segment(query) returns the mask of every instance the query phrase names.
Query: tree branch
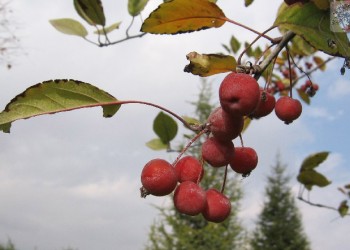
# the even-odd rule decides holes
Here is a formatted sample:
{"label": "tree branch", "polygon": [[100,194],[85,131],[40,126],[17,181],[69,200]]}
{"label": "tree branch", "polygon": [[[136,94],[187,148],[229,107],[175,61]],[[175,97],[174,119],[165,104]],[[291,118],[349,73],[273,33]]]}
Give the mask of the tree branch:
{"label": "tree branch", "polygon": [[258,80],[262,74],[273,60],[277,57],[281,50],[286,46],[288,42],[292,40],[296,34],[291,31],[289,31],[285,34],[284,34],[280,41],[276,46],[272,52],[258,65],[248,66],[238,65],[237,67],[237,71],[240,72],[250,73],[252,71],[255,75],[255,79]]}

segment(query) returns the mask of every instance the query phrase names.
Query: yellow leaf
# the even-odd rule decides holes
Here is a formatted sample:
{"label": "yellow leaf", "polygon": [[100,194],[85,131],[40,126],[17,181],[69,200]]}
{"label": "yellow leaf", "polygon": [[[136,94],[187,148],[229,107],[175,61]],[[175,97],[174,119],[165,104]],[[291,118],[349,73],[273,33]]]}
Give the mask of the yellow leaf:
{"label": "yellow leaf", "polygon": [[174,34],[190,32],[216,27],[217,28],[223,25],[225,22],[226,17],[220,8],[214,3],[207,0],[175,0],[163,3],[155,10],[151,14],[144,22],[141,28],[141,31],[155,34]]}
{"label": "yellow leaf", "polygon": [[186,65],[184,71],[190,73],[204,77],[212,75],[226,72],[235,71],[237,63],[234,57],[225,55],[217,54],[200,54],[196,52],[191,52],[186,56],[189,61],[190,59],[190,64]]}
{"label": "yellow leaf", "polygon": [[314,62],[316,63],[320,70],[324,71],[326,69],[326,65],[324,61],[321,57],[317,56],[314,56],[313,59]]}
{"label": "yellow leaf", "polygon": [[277,57],[276,60],[276,64],[280,65],[284,65],[285,64],[285,60],[283,58],[279,57]]}

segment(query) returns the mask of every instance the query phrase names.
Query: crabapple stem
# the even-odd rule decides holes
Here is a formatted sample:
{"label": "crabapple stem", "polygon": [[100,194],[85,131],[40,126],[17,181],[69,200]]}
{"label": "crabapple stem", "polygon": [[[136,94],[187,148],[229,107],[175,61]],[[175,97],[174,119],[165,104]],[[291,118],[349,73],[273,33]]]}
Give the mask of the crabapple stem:
{"label": "crabapple stem", "polygon": [[225,168],[224,179],[222,184],[221,191],[219,192],[224,193],[225,188],[226,184],[227,175],[228,169],[228,165],[226,165]]}
{"label": "crabapple stem", "polygon": [[172,164],[174,167],[176,164],[182,156],[193,143],[197,140],[204,134],[208,132],[208,128],[206,127],[204,127],[201,131],[192,138],[189,142],[181,151],[175,160]]}
{"label": "crabapple stem", "polygon": [[241,27],[254,33],[267,39],[271,42],[273,42],[276,40],[268,36],[263,33],[261,33],[245,25],[230,19],[226,17],[223,18],[222,19],[222,20],[229,22],[233,24]]}
{"label": "crabapple stem", "polygon": [[243,138],[242,139],[242,134],[239,134],[240,142],[241,142],[241,146],[244,147]]}
{"label": "crabapple stem", "polygon": [[179,120],[184,126],[193,131],[199,131],[201,130],[200,126],[193,126],[187,122],[181,117],[175,113],[168,109],[159,105],[152,103],[143,101],[133,100],[127,100],[125,101],[118,101],[107,103],[94,104],[89,106],[89,107],[100,106],[116,105],[131,104],[141,104],[151,106],[159,109],[171,115],[175,118]]}
{"label": "crabapple stem", "polygon": [[290,91],[289,90],[290,94],[291,99],[292,97],[292,74],[291,63],[289,50],[288,46],[286,46],[287,58],[288,63],[289,75]]}
{"label": "crabapple stem", "polygon": [[[243,55],[244,54],[245,54],[248,49],[251,48],[252,45],[268,32],[275,28],[277,26],[272,26],[263,32],[262,33],[258,33],[258,36],[245,48],[239,56],[237,60],[237,64],[240,65],[241,65],[241,59]],[[270,41],[272,42],[271,39]]]}

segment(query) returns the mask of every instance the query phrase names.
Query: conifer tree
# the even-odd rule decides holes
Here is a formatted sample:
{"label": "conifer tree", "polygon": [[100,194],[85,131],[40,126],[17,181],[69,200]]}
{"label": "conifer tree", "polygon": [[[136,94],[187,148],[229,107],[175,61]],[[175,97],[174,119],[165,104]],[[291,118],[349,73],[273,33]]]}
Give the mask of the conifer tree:
{"label": "conifer tree", "polygon": [[[151,227],[149,235],[149,241],[146,247],[147,250],[209,250],[213,249],[218,250],[227,250],[242,249],[244,235],[242,227],[237,217],[239,206],[239,202],[242,197],[242,193],[239,184],[238,180],[230,170],[225,185],[225,195],[231,199],[232,209],[230,217],[221,223],[214,223],[206,221],[201,215],[195,216],[188,216],[177,212],[173,205],[166,208],[159,208],[160,215]],[[192,103],[195,108],[195,117],[202,122],[205,121],[214,107],[210,102],[212,93],[210,87],[206,82],[202,82],[201,87],[197,101]],[[220,190],[223,182],[225,169],[221,168],[218,169],[205,165],[205,175],[200,184],[204,189],[213,188]],[[201,140],[187,151],[191,155],[200,157],[200,148]]]}
{"label": "conifer tree", "polygon": [[262,212],[259,216],[255,230],[251,242],[252,249],[257,250],[310,250],[310,245],[306,235],[303,230],[302,221],[295,199],[288,184],[291,178],[285,174],[286,167],[277,159],[276,165],[272,167],[272,172],[268,178],[268,182],[265,191],[266,200],[265,200]]}

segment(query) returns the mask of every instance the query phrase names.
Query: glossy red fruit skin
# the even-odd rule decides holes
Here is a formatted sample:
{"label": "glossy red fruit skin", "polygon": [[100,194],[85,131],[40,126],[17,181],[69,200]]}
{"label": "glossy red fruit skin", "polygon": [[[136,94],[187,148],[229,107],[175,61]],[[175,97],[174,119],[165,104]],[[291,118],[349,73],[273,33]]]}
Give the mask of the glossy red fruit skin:
{"label": "glossy red fruit skin", "polygon": [[252,113],[258,105],[260,96],[260,88],[256,80],[251,76],[247,74],[241,73],[229,73],[223,80],[220,86],[219,91],[219,97],[220,103],[223,109],[228,113],[235,116],[239,115],[242,116],[248,115]]}
{"label": "glossy red fruit skin", "polygon": [[301,115],[302,111],[302,106],[299,100],[291,98],[292,97],[287,96],[283,96],[277,100],[275,107],[275,112],[278,118],[283,121],[287,124],[291,123],[295,120]]}
{"label": "glossy red fruit skin", "polygon": [[206,192],[206,205],[202,213],[203,217],[208,221],[212,222],[219,223],[223,221],[230,215],[231,209],[231,203],[229,199],[224,195],[215,189],[208,189]]}
{"label": "glossy red fruit skin", "polygon": [[230,162],[230,167],[237,173],[245,175],[249,175],[250,172],[255,169],[258,163],[258,156],[256,152],[253,148],[249,147],[236,147],[235,149],[235,153],[231,161]]}
{"label": "glossy red fruit skin", "polygon": [[268,115],[274,110],[276,101],[274,96],[271,94],[261,89],[260,92],[260,100],[258,105],[256,109],[251,115],[252,118],[259,118],[264,117]]}
{"label": "glossy red fruit skin", "polygon": [[204,160],[214,167],[222,167],[228,165],[234,153],[234,146],[232,142],[232,141],[223,142],[218,140],[214,137],[209,137],[202,145],[202,156]]}
{"label": "glossy red fruit skin", "polygon": [[177,178],[179,182],[189,181],[196,182],[196,183],[202,179],[204,172],[203,166],[202,165],[197,158],[196,158],[192,156],[185,156],[178,161],[175,166],[175,171],[177,175]]}
{"label": "glossy red fruit skin", "polygon": [[220,107],[218,107],[210,114],[208,118],[208,122],[210,125],[210,130],[213,136],[219,140],[222,141],[231,141],[234,139],[239,136],[239,135],[242,131],[244,124],[244,118],[241,116],[235,116],[231,115],[225,111]]}
{"label": "glossy red fruit skin", "polygon": [[185,181],[178,185],[176,189],[175,190],[173,199],[175,208],[181,213],[186,214],[192,216],[200,214],[204,209],[206,205],[206,193],[200,186],[193,182],[189,181]]}
{"label": "glossy red fruit skin", "polygon": [[172,165],[168,162],[162,159],[153,159],[146,164],[143,169],[141,173],[141,182],[144,188],[151,194],[155,196],[162,196],[170,194],[175,188],[177,184],[177,176],[175,171]]}

